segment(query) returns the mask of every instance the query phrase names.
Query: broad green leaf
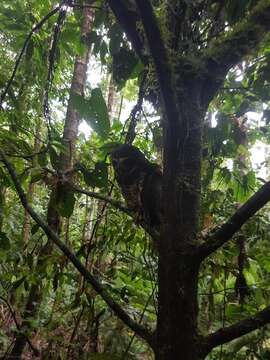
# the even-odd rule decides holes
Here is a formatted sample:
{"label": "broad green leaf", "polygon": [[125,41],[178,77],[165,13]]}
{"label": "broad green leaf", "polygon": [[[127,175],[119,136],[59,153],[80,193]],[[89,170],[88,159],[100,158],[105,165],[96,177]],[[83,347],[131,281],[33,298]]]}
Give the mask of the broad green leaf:
{"label": "broad green leaf", "polygon": [[34,224],[31,229],[31,234],[33,235],[39,230],[40,226],[38,224]]}
{"label": "broad green leaf", "polygon": [[102,94],[101,90],[100,88],[96,88],[91,91],[90,106],[92,107],[92,111],[93,117],[91,116],[87,119],[86,120],[91,127],[103,138],[107,138],[108,134],[110,130],[110,124],[107,106]]}
{"label": "broad green leaf", "polygon": [[72,94],[72,101],[73,105],[79,113],[86,121],[91,127],[98,135],[105,139],[107,138],[110,130],[110,124],[108,112],[106,104],[101,91],[99,88],[97,88],[92,90],[90,99],[86,99],[81,96],[77,94]]}
{"label": "broad green leaf", "polygon": [[74,192],[67,184],[58,186],[56,193],[55,200],[55,204],[58,211],[60,215],[66,218],[69,218],[72,214],[73,212],[76,199],[75,200]]}
{"label": "broad green leaf", "polygon": [[0,249],[5,250],[9,250],[11,246],[10,243],[10,241],[6,234],[4,232],[0,231]]}
{"label": "broad green leaf", "polygon": [[108,35],[110,39],[109,45],[109,49],[112,56],[118,52],[119,52],[122,40],[123,34],[123,33],[119,24],[115,23],[116,24],[113,24],[108,33]]}
{"label": "broad green leaf", "polygon": [[101,149],[106,155],[109,154],[116,148],[120,145],[122,145],[118,142],[109,142],[111,143],[107,143],[100,147],[100,151]]}
{"label": "broad green leaf", "polygon": [[59,156],[54,148],[55,147],[50,146],[49,151],[50,161],[52,166],[56,171],[59,167]]}
{"label": "broad green leaf", "polygon": [[124,86],[126,81],[130,78],[135,68],[138,63],[138,59],[133,51],[127,48],[123,47],[118,51],[118,52],[114,54],[113,59],[113,76],[116,83],[120,89]]}
{"label": "broad green leaf", "polygon": [[100,47],[100,59],[103,65],[104,64],[106,63],[106,56],[108,53],[108,49],[107,45],[105,41],[102,41]]}
{"label": "broad green leaf", "polygon": [[108,168],[106,163],[102,162],[99,162],[95,164],[95,169],[91,171],[88,171],[84,166],[80,167],[80,169],[83,174],[85,183],[90,186],[93,187],[103,188],[107,187],[108,179]]}
{"label": "broad green leaf", "polygon": [[41,167],[45,167],[47,165],[48,161],[47,156],[47,152],[45,152],[46,150],[46,146],[43,145],[40,149],[40,153],[39,153],[37,158],[38,160],[38,162]]}
{"label": "broad green leaf", "polygon": [[23,285],[24,280],[25,282],[26,276],[23,276],[23,277],[17,280],[11,284],[12,290],[16,290],[22,283]]}
{"label": "broad green leaf", "polygon": [[44,179],[44,174],[45,174],[43,169],[32,169],[31,174],[31,183],[34,183],[39,181],[43,179]]}

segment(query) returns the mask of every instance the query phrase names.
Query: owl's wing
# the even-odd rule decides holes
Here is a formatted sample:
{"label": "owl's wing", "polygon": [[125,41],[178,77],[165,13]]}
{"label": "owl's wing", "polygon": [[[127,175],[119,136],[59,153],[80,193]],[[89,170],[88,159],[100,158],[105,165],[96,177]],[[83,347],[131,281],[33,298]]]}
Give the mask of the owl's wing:
{"label": "owl's wing", "polygon": [[159,227],[161,223],[161,205],[162,183],[162,176],[160,171],[152,171],[145,175],[145,177],[141,193],[141,199],[144,216],[145,222],[149,224],[152,227]]}

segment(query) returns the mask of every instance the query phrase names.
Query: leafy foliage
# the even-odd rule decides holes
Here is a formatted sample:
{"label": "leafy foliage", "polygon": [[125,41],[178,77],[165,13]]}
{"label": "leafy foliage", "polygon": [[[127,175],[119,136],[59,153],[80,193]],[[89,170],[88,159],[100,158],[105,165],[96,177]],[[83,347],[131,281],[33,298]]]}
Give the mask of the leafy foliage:
{"label": "leafy foliage", "polygon": [[[109,90],[107,74],[95,85],[91,68],[84,96],[72,91],[72,107],[93,130],[89,138],[82,133],[78,136],[74,157],[76,164],[70,171],[76,184],[117,200],[122,200],[119,189],[113,185],[114,177],[106,155],[117,143],[122,142],[126,133],[129,102],[125,97],[136,97],[140,80],[142,64],[131,48],[123,31],[99,0],[92,29],[81,41],[80,30],[81,17],[78,10],[70,11],[60,35],[55,62],[54,77],[49,93],[51,112],[51,123],[43,115],[44,92],[48,70],[48,59],[55,17],[49,19],[41,29],[33,35],[4,102],[0,117],[0,146],[10,158],[33,207],[45,217],[48,209],[48,194],[54,189],[53,207],[62,218],[62,236],[83,263],[136,321],[154,326],[157,310],[157,255],[147,234],[126,215],[104,202],[77,193],[65,182],[67,174],[61,174],[61,162],[66,150],[62,136],[75,56],[82,54],[88,44],[92,46],[91,62],[105,73],[112,73],[116,83],[114,111],[109,114],[105,95]],[[80,358],[84,352],[94,359],[125,359],[154,358],[151,350],[131,333],[104,305],[102,301],[61,254],[55,251],[39,260],[47,240],[39,226],[29,219],[20,205],[13,184],[0,162],[0,234],[1,274],[0,291],[1,313],[0,348],[6,351],[18,331],[15,319],[24,318],[24,310],[32,285],[42,289],[42,299],[36,299],[40,306],[36,316],[29,320],[30,329],[35,331],[37,339],[32,339],[31,330],[25,335],[48,356],[66,358]],[[202,211],[200,215],[201,233],[206,233],[225,221],[261,184],[268,172],[270,134],[269,129],[270,110],[269,55],[269,39],[266,39],[253,58],[249,57],[230,72],[220,93],[211,103],[209,118],[205,120],[202,172]],[[245,264],[243,273],[247,284],[246,298],[241,303],[237,290],[239,247],[237,238],[204,263],[199,283],[200,327],[202,332],[211,331],[253,314],[269,303],[270,264],[269,253],[269,207],[266,207],[245,226],[239,235],[245,239]],[[0,91],[3,92],[14,67],[14,63],[28,33],[57,3],[49,0],[14,1],[0,3]],[[145,101],[137,126],[135,144],[152,160],[158,162],[161,156],[159,145],[161,141],[161,113]],[[209,355],[209,359],[256,359],[269,357],[269,330],[264,328],[238,346],[225,346]],[[257,1],[227,1],[224,12],[225,22],[228,26],[237,23],[256,5]],[[207,30],[218,9],[218,2],[213,1],[209,8],[200,10],[207,18],[198,24],[199,42],[203,48],[205,39],[211,35]],[[153,1],[161,27],[164,20],[164,1]],[[261,160],[255,164],[250,153],[260,145]],[[150,77],[148,99],[152,96],[155,81]],[[183,54],[190,44],[183,42]],[[32,350],[28,346],[25,351],[29,355]]]}

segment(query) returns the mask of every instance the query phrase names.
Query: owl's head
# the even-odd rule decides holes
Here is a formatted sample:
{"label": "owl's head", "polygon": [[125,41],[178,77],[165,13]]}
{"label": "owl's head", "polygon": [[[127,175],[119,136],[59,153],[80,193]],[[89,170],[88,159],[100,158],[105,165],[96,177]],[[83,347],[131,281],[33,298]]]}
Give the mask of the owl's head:
{"label": "owl's head", "polygon": [[117,176],[121,175],[129,176],[136,175],[137,172],[142,170],[146,166],[148,165],[148,161],[143,154],[139,149],[131,145],[125,144],[116,147],[110,154],[112,164],[114,169]]}

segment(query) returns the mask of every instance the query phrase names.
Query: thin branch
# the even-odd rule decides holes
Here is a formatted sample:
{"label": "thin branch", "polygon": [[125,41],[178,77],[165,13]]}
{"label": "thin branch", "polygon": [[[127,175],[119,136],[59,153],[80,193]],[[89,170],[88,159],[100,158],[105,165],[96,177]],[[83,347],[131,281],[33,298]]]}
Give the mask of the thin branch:
{"label": "thin branch", "polygon": [[216,347],[224,344],[240,337],[262,327],[270,322],[270,305],[263,310],[256,313],[255,315],[248,318],[240,321],[233,325],[223,328],[222,328],[215,332],[207,336],[202,339],[203,347],[203,351],[202,351],[204,355],[208,354],[212,349]]}
{"label": "thin branch", "polygon": [[48,145],[42,150],[38,151],[31,154],[14,154],[6,153],[7,156],[12,157],[18,158],[22,158],[26,160],[31,160],[35,157],[42,154],[46,153],[48,151],[49,145]]}
{"label": "thin branch", "polygon": [[[75,191],[86,195],[103,201],[106,203],[108,203],[117,209],[123,212],[132,217],[133,217],[134,213],[123,204],[121,202],[114,199],[108,196],[105,196],[101,194],[83,189],[77,186],[70,183],[68,183],[71,188]],[[140,225],[153,239],[153,240],[158,241],[159,237],[159,233],[142,221],[136,225]]]}
{"label": "thin branch", "polygon": [[142,110],[142,108],[145,92],[145,85],[147,77],[147,70],[144,70],[143,75],[143,76],[139,89],[137,102],[135,106],[133,108],[130,115],[130,122],[126,136],[125,141],[125,143],[130,144],[132,144],[136,136],[136,127],[138,118]]}
{"label": "thin branch", "polygon": [[87,8],[101,10],[105,10],[106,8],[104,7],[91,5],[85,4],[79,4],[73,3],[75,4],[69,4],[68,6],[72,8],[78,8],[82,9]]}
{"label": "thin branch", "polygon": [[133,320],[123,309],[108,293],[105,289],[87,269],[83,265],[74,254],[62,241],[58,236],[29,204],[16,173],[13,167],[6,157],[2,150],[0,148],[0,157],[13,181],[14,185],[23,206],[33,219],[43,230],[48,237],[64,254],[93,288],[102,298],[107,304],[122,321],[139,336],[148,342],[149,344],[153,346],[153,338],[151,333],[144,327]]}
{"label": "thin branch", "polygon": [[0,110],[2,109],[2,105],[5,98],[14,79],[23,55],[27,47],[32,36],[35,32],[38,32],[48,19],[58,12],[61,6],[62,5],[59,5],[53,10],[49,13],[36,25],[31,30],[26,38],[21,51],[15,63],[15,65],[11,76],[3,92],[0,97]]}
{"label": "thin branch", "polygon": [[70,183],[69,182],[69,186],[75,191],[86,195],[90,197],[92,197],[110,204],[117,209],[122,211],[128,215],[132,216],[132,212],[123,204],[121,202],[114,199],[110,197],[94,192],[83,189],[77,186]]}
{"label": "thin branch", "polygon": [[210,236],[209,234],[207,241],[201,245],[198,249],[198,255],[203,259],[210,255],[211,253],[215,251],[231,239],[236,232],[240,230],[243,225],[258,211],[267,203],[270,201],[270,182],[267,182],[244,204],[235,212],[229,220],[220,227],[214,230]]}

